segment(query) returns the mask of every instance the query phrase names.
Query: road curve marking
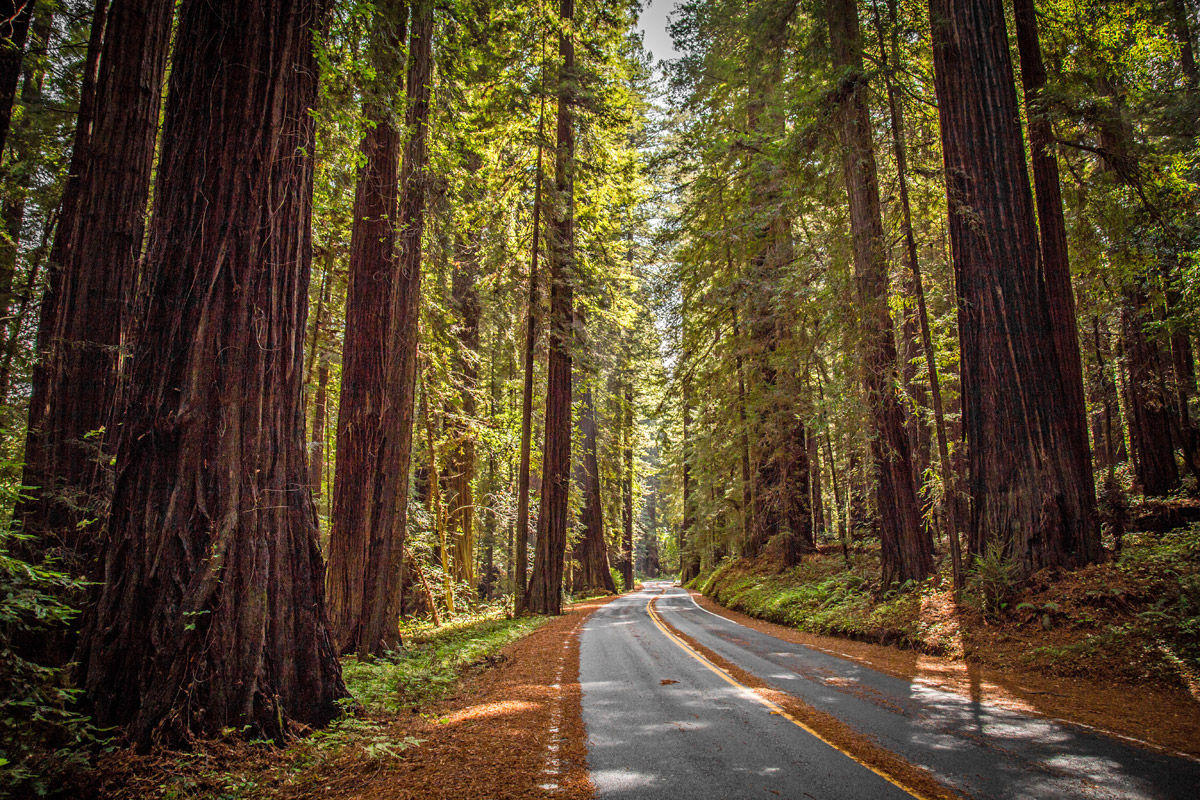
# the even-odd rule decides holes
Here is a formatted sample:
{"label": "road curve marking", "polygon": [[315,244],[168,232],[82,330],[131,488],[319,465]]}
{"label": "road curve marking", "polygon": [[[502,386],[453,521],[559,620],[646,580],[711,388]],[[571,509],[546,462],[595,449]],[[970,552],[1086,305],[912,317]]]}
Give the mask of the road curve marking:
{"label": "road curve marking", "polygon": [[890,775],[859,759],[789,713],[779,705],[760,695],[751,688],[741,683],[726,671],[713,663],[668,629],[653,607],[654,603],[662,594],[649,598],[645,608],[650,618],[659,629],[664,634],[687,654],[731,685],[740,689],[769,710],[773,715],[782,717],[820,741],[854,761],[918,800],[932,800],[932,799],[905,785]]}

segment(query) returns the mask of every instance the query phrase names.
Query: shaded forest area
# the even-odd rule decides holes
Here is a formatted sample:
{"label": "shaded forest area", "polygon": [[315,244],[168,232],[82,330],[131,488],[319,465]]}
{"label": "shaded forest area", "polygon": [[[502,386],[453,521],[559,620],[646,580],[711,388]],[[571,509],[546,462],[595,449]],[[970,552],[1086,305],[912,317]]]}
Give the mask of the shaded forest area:
{"label": "shaded forest area", "polygon": [[1017,616],[1048,631],[1112,582],[1125,616],[1092,625],[1139,625],[1169,680],[1200,687],[1200,477],[1194,330],[1200,305],[1200,83],[1196,0],[754,0],[689,0],[676,6],[670,30],[679,58],[657,63],[637,31],[639,4],[622,0],[244,0],[19,0],[0,4],[0,621],[0,789],[45,794],[73,784],[99,752],[194,748],[231,739],[345,741],[405,749],[352,715],[388,713],[454,679],[432,655],[464,625],[486,626],[484,656],[574,600],[631,589],[640,576],[674,575],[752,613],[804,628],[945,651],[920,625],[926,598],[963,605],[992,625]]}

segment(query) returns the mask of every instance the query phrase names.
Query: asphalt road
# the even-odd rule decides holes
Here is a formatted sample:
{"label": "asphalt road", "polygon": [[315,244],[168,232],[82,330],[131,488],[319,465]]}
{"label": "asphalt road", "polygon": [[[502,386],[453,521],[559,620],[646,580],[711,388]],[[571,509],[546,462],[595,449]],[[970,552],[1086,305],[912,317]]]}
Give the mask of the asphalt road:
{"label": "asphalt road", "polygon": [[684,590],[667,583],[648,583],[643,591],[617,599],[593,613],[581,632],[580,677],[591,774],[599,798],[788,798],[889,800],[910,794],[797,726],[696,658],[655,624],[646,607],[653,597],[658,615],[676,629],[764,682],[833,715],[886,748],[927,769],[951,788],[973,798],[1200,798],[1200,762],[1164,755],[1078,728],[1004,710],[883,674],[841,658],[763,634],[701,609]]}

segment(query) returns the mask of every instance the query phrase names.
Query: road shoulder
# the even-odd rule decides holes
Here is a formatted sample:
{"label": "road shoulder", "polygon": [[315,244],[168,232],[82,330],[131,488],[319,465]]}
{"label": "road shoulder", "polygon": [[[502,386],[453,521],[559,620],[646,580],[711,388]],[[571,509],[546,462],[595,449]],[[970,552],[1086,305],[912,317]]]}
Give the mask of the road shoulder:
{"label": "road shoulder", "polygon": [[691,588],[688,592],[702,609],[763,633],[853,661],[894,677],[954,693],[989,705],[1069,723],[1165,752],[1200,758],[1200,705],[1184,693],[1172,693],[1123,684],[1117,689],[1096,682],[981,667],[964,660],[932,656],[892,647],[806,633],[727,609]]}

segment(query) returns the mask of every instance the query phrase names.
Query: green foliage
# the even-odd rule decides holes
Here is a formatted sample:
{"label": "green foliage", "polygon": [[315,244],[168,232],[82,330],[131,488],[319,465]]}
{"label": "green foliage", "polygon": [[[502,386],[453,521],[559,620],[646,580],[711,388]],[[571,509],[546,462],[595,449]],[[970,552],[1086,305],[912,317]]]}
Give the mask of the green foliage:
{"label": "green foliage", "polygon": [[610,573],[616,588],[616,592],[619,594],[623,593],[627,590],[624,584],[624,578],[619,569],[610,567]]}
{"label": "green foliage", "polygon": [[355,700],[372,713],[394,712],[404,707],[425,703],[446,693],[462,671],[470,666],[488,663],[500,649],[536,629],[549,620],[544,617],[503,618],[497,609],[489,618],[469,620],[433,629],[421,629],[408,632],[402,648],[381,658],[365,661],[349,658],[343,662],[343,677]]}
{"label": "green foliage", "polygon": [[70,684],[66,670],[42,666],[17,653],[21,641],[28,645],[45,632],[68,623],[77,613],[59,598],[80,592],[83,583],[44,565],[32,565],[11,553],[22,537],[9,532],[0,532],[0,795],[47,794],[68,775],[86,764],[88,750],[100,741],[87,718],[72,710],[79,691]]}
{"label": "green foliage", "polygon": [[1018,565],[1008,554],[1002,542],[991,540],[983,553],[976,558],[974,567],[968,579],[968,588],[978,603],[984,614],[994,618],[1001,614],[1008,606],[1015,588],[1018,574]]}

